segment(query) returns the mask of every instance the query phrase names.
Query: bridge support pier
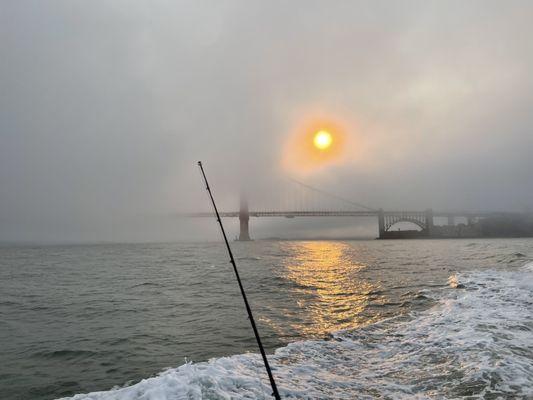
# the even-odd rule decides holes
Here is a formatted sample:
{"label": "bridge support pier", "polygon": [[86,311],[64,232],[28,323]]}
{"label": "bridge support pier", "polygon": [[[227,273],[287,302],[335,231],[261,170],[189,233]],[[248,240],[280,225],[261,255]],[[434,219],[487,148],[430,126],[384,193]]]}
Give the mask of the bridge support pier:
{"label": "bridge support pier", "polygon": [[378,211],[378,219],[379,235],[379,239],[384,239],[385,233],[385,225],[384,210],[380,208]]}
{"label": "bridge support pier", "polygon": [[240,202],[239,217],[240,227],[240,231],[238,241],[250,241],[251,239],[249,233],[249,210],[247,200],[241,196]]}
{"label": "bridge support pier", "polygon": [[426,235],[431,238],[434,225],[433,216],[433,211],[432,209],[428,209],[425,211],[426,227]]}

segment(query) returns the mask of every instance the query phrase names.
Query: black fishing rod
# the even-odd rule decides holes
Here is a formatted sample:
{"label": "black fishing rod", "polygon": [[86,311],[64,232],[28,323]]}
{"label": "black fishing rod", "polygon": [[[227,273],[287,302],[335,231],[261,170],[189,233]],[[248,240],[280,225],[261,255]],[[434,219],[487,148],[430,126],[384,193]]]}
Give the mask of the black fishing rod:
{"label": "black fishing rod", "polygon": [[240,278],[236,264],[222,222],[203,168],[201,161],[198,161],[198,165],[202,174],[211,202],[215,212],[218,224],[219,224],[230,259],[240,290],[253,331],[269,378],[273,393],[272,394],[276,400],[281,400],[274,378],[273,374],[271,369],[257,329],[250,305],[249,305],[245,291]]}

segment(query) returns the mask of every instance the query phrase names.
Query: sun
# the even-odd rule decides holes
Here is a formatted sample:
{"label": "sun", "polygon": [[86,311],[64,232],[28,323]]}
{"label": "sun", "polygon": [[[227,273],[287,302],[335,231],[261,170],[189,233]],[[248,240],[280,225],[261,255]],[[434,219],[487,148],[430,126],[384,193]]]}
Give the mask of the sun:
{"label": "sun", "polygon": [[324,150],[330,147],[333,141],[332,135],[327,131],[323,130],[319,130],[321,131],[316,132],[314,136],[313,142],[315,147],[320,150]]}

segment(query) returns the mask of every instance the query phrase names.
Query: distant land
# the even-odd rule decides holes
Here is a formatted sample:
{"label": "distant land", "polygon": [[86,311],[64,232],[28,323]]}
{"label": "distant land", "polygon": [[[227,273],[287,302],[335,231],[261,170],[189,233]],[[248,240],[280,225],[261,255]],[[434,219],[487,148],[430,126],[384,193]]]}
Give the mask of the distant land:
{"label": "distant land", "polygon": [[386,231],[382,239],[439,238],[508,238],[533,237],[533,214],[529,213],[521,214],[512,213],[491,216],[474,221],[470,221],[466,224],[435,225],[431,226],[430,230],[410,230]]}

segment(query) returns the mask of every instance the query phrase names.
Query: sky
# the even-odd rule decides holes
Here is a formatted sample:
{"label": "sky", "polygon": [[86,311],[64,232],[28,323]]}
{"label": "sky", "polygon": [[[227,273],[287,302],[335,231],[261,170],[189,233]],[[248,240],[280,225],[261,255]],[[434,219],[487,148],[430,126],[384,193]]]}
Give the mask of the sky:
{"label": "sky", "polygon": [[[202,160],[222,210],[237,210],[241,192],[249,195],[250,209],[279,205],[292,189],[286,178],[292,178],[378,209],[487,210],[522,211],[533,207],[533,74],[533,3],[529,1],[202,1],[62,0],[5,1],[0,4],[0,242],[164,241],[217,239],[215,221],[179,218],[179,213],[210,210],[195,161]],[[253,220],[250,228],[255,237],[292,235],[372,235],[377,228],[372,220]],[[315,164],[300,158],[302,132],[321,120],[344,139],[339,157]],[[227,220],[230,235],[236,235],[237,221]]]}

